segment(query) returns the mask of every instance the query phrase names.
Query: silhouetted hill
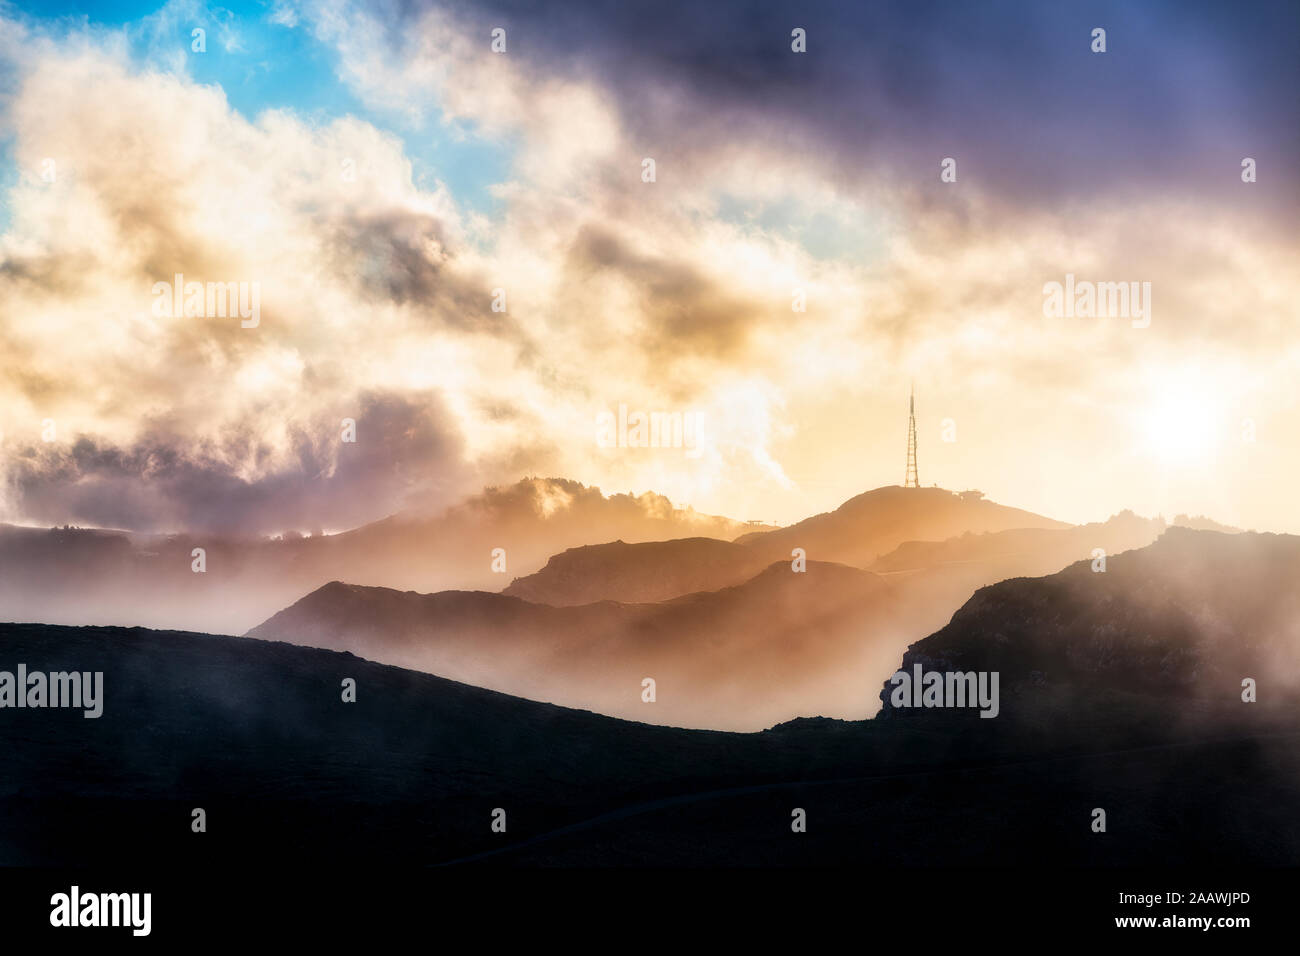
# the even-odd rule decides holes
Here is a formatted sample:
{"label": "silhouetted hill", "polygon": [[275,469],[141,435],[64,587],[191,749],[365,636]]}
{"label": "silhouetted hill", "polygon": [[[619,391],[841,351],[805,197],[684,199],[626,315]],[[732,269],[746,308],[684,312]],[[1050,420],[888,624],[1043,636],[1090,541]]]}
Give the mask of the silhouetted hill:
{"label": "silhouetted hill", "polygon": [[[599,489],[564,479],[526,479],[505,488],[491,488],[440,515],[425,518],[412,514],[397,515],[334,537],[372,562],[366,574],[336,575],[354,582],[400,588],[449,588],[497,590],[514,574],[533,572],[559,551],[582,545],[615,540],[642,542],[697,535],[730,540],[749,527],[742,522],[675,507],[669,499],[657,494],[605,496]],[[492,549],[505,549],[508,569],[504,572],[492,571]]]}
{"label": "silhouetted hill", "polygon": [[901,612],[917,635],[931,633],[946,624],[954,611],[966,602],[979,588],[1014,577],[1031,577],[1054,573],[1081,559],[1091,559],[1098,548],[1111,555],[1150,544],[1166,529],[1163,520],[1143,518],[1125,511],[1104,522],[1056,529],[1028,528],[978,534],[969,533],[942,541],[908,541],[871,563],[870,570],[885,577],[900,593]]}
{"label": "silhouetted hill", "polygon": [[[670,685],[655,718],[680,725],[750,730],[814,709],[829,716],[855,719],[870,716],[857,687],[892,672],[905,645],[942,627],[977,589],[1005,578],[1055,572],[1101,547],[1111,553],[1151,543],[1165,524],[1124,513],[1100,524],[1058,529],[1024,529],[962,536],[942,542],[908,542],[874,563],[890,583],[843,566],[814,563],[816,574],[792,574],[790,562],[781,559],[741,586],[724,586],[657,605],[600,601],[578,606],[579,599],[630,591],[633,597],[655,598],[700,581],[720,584],[755,561],[757,548],[709,539],[583,547],[556,556],[541,573],[517,581],[503,594],[407,594],[335,584],[309,597],[248,633],[337,649],[506,691],[627,717],[640,717],[639,684],[645,676]],[[547,601],[551,608],[505,600],[525,594]]]}
{"label": "silhouetted hill", "polygon": [[985,564],[991,573],[1003,573],[1002,577],[1035,576],[1060,570],[1073,562],[1092,555],[1094,549],[1101,548],[1108,554],[1144,547],[1157,539],[1167,527],[1161,519],[1145,519],[1127,510],[1103,522],[1060,528],[1021,528],[994,532],[970,533],[940,541],[907,541],[870,564],[870,569],[878,573],[914,572],[961,565]]}
{"label": "silhouetted hill", "polygon": [[[659,601],[700,590],[713,590],[743,582],[774,561],[789,560],[794,547],[803,547],[809,558],[867,568],[879,549],[889,550],[906,541],[908,546],[951,536],[1005,528],[1048,530],[1071,527],[1021,511],[938,489],[881,488],[847,501],[839,510],[812,518],[784,530],[747,533],[735,542],[701,538],[631,544],[623,542],[582,546],[554,556],[540,572],[515,580],[504,592],[537,602],[558,605],[582,604],[600,600]],[[997,581],[996,570],[992,569],[955,589],[958,599],[945,606],[948,614],[979,585]],[[937,554],[923,556],[908,568],[948,563]],[[1038,573],[1059,569],[1066,562],[1042,564]],[[892,564],[882,570],[898,570]]]}
{"label": "silhouetted hill", "polygon": [[[844,721],[800,718],[755,735],[692,731],[628,722],[508,696],[334,652],[265,641],[135,629],[0,625],[0,670],[104,672],[104,716],[88,721],[78,711],[0,708],[0,864],[246,867],[252,861],[386,867],[471,860],[505,865],[845,865],[855,870],[924,865],[1293,865],[1300,856],[1295,820],[1300,804],[1300,718],[1278,700],[1279,664],[1261,680],[1261,704],[1240,704],[1236,677],[1280,655],[1295,670],[1297,539],[1170,532],[1150,549],[1117,557],[1105,575],[1078,565],[1048,579],[1008,581],[980,592],[948,628],[914,647],[909,659],[1002,669],[1008,686],[999,719],[981,720],[972,712],[921,710],[904,720]],[[1091,832],[1093,807],[1107,809],[1107,833]],[[195,807],[206,810],[207,833],[190,831]],[[525,602],[490,594],[507,616]],[[490,829],[496,807],[508,814],[505,834]],[[806,813],[807,833],[790,830],[795,807]],[[340,698],[344,679],[356,681],[356,703]],[[682,614],[706,595],[670,603]],[[585,610],[545,608],[556,616]],[[819,569],[853,578],[852,569]]]}
{"label": "silhouetted hill", "polygon": [[980,498],[955,494],[944,489],[891,486],[872,490],[848,500],[834,511],[811,517],[786,528],[746,534],[736,539],[737,543],[750,547],[772,560],[788,556],[793,548],[803,548],[811,559],[837,562],[866,568],[881,555],[910,540],[940,541],[968,532],[989,532],[1020,528],[1067,528],[1067,524]]}
{"label": "silhouetted hill", "polygon": [[[550,555],[576,545],[608,540],[642,541],[698,535],[729,539],[748,527],[742,523],[678,508],[661,495],[603,495],[600,490],[562,479],[527,479],[505,488],[492,488],[438,515],[400,514],[342,534],[256,539],[187,534],[144,535],[81,529],[39,529],[0,526],[0,614],[6,618],[68,624],[121,624],[241,633],[300,596],[332,580],[428,591],[452,588],[498,589],[515,574],[537,570]],[[205,551],[206,572],[194,573],[192,551]],[[506,571],[493,572],[493,550],[504,549]]]}
{"label": "silhouetted hill", "polygon": [[502,593],[556,606],[584,604],[602,600],[615,600],[627,603],[659,602],[694,592],[715,590],[742,582],[754,576],[766,565],[761,556],[752,549],[721,540],[695,537],[668,541],[631,544],[620,541],[569,549],[551,557],[543,569],[531,575],[515,579]]}
{"label": "silhouetted hill", "polygon": [[[810,561],[805,572],[794,573],[790,562],[777,562],[744,584],[650,604],[599,603],[559,607],[531,603],[510,595],[481,592],[414,593],[333,583],[311,594],[247,633],[252,636],[341,650],[527,696],[618,715],[688,726],[755,729],[815,708],[832,716],[869,717],[876,703],[860,691],[896,661],[910,634],[894,617],[894,596],[880,578],[861,569]],[[652,708],[642,702],[642,680],[655,680],[658,700]]]}
{"label": "silhouetted hill", "polygon": [[1204,516],[1191,516],[1184,514],[1179,514],[1172,521],[1170,525],[1198,530],[1209,530],[1227,533],[1239,533],[1242,529],[1220,523]]}
{"label": "silhouetted hill", "polygon": [[[1004,709],[1022,710],[1044,720],[1050,714],[1074,720],[1098,707],[1113,712],[1116,694],[1132,704],[1174,713],[1182,720],[1230,727],[1255,707],[1300,709],[1300,537],[1253,533],[1227,534],[1176,527],[1166,530],[1153,545],[1109,557],[1105,572],[1093,571],[1092,562],[1084,559],[1049,577],[1013,579],[978,591],[941,630],[908,648],[902,670],[1000,671]],[[1258,681],[1260,703],[1242,703],[1242,680]],[[883,706],[881,716],[916,713]],[[888,703],[890,686],[886,684],[880,699]]]}
{"label": "silhouetted hill", "polygon": [[[207,535],[145,535],[89,529],[39,529],[0,526],[0,609],[5,617],[65,624],[120,624],[240,632],[331,580],[428,592],[449,589],[495,590],[514,577],[506,591],[540,603],[577,604],[601,600],[642,603],[740,584],[774,561],[789,560],[792,547],[804,547],[810,559],[862,566],[904,540],[943,538],[969,531],[1060,525],[1032,514],[931,489],[883,488],[852,499],[836,511],[795,525],[788,540],[728,519],[676,508],[660,495],[610,495],[564,479],[527,479],[509,487],[492,489],[438,515],[401,514],[340,534],[255,540]],[[503,550],[505,572],[493,571],[493,553]],[[194,572],[195,549],[203,550],[206,571]],[[727,540],[743,532],[742,545],[729,548]]]}

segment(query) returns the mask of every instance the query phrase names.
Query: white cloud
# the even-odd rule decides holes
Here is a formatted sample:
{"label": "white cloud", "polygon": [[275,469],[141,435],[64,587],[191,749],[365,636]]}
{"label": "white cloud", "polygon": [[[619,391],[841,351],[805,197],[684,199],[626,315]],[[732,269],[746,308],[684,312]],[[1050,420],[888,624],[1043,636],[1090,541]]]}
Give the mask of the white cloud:
{"label": "white cloud", "polygon": [[[316,125],[284,111],[244,120],[216,89],[187,80],[183,60],[164,73],[138,69],[115,34],[9,40],[0,52],[21,83],[5,111],[22,177],[10,197],[13,225],[0,242],[3,431],[10,446],[33,442],[44,417],[124,448],[163,421],[174,433],[221,447],[232,472],[255,483],[300,467],[299,432],[325,440],[356,397],[380,389],[439,397],[473,480],[508,481],[539,466],[611,489],[655,490],[705,510],[794,519],[897,469],[869,457],[898,437],[892,402],[914,376],[928,389],[1000,409],[1033,406],[1045,473],[1106,513],[1149,491],[1136,485],[1102,492],[1077,480],[1077,436],[1123,412],[1124,382],[1145,363],[1178,368],[1197,349],[1237,360],[1251,379],[1293,392],[1297,354],[1268,333],[1294,318],[1297,279],[1291,245],[1164,198],[1076,210],[1062,220],[994,204],[972,186],[950,205],[892,187],[878,170],[850,183],[781,137],[699,136],[688,125],[647,144],[612,92],[592,79],[556,78],[518,50],[500,57],[441,12],[430,11],[394,52],[379,20],[337,2],[300,15],[341,53],[343,78],[371,103],[414,125],[433,124],[510,143],[513,161],[490,223],[466,214],[445,187],[419,188],[398,138],[355,118]],[[1154,282],[1156,317],[1146,335],[1097,322],[1051,323],[1041,317],[1041,284],[1066,272]],[[606,455],[593,441],[593,413],[623,403],[646,410],[700,410],[710,426],[710,452],[686,465],[665,455]],[[158,319],[148,314],[150,286],[180,270],[195,280],[261,282],[263,321],[255,331],[218,319]],[[742,204],[791,205],[803,215],[869,223],[877,248],[868,260],[817,258],[779,229],[717,216],[723,194]],[[1007,480],[1007,449],[990,426],[985,444],[937,476],[1032,505],[1040,479]],[[1064,395],[1096,398],[1079,428],[1050,428]],[[151,26],[162,37],[199,7],[174,0]],[[848,476],[841,465],[844,442],[859,442],[870,463]],[[681,108],[680,91],[647,91],[664,118]],[[510,311],[496,315],[488,308],[493,287],[505,287]],[[658,159],[659,182],[640,182],[642,156]],[[807,291],[808,313],[791,312],[793,287]],[[57,183],[40,180],[43,158],[58,160]],[[230,433],[257,435],[257,442],[229,444]]]}

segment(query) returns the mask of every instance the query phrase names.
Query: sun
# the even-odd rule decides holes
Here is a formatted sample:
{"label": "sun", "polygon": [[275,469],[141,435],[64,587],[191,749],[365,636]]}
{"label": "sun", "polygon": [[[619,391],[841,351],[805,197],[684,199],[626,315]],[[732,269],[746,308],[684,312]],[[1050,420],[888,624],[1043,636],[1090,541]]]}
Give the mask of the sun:
{"label": "sun", "polygon": [[1187,467],[1206,463],[1215,456],[1222,423],[1223,410],[1209,383],[1187,374],[1159,376],[1153,384],[1146,401],[1138,408],[1135,423],[1140,450],[1168,466]]}

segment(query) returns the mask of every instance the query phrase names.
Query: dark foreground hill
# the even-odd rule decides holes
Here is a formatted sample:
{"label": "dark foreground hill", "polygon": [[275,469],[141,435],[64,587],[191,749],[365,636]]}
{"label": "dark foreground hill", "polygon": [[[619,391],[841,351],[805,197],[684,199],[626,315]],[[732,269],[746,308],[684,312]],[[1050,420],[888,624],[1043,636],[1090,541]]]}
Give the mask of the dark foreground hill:
{"label": "dark foreground hill", "polygon": [[1105,571],[1094,570],[1093,563],[1084,560],[1048,577],[1012,579],[978,591],[953,617],[947,626],[909,648],[903,667],[961,670],[994,666],[1001,672],[1002,690],[1029,710],[1041,714],[1054,694],[1078,696],[1082,706],[1102,694],[1125,693],[1168,704],[1191,720],[1199,708],[1223,706],[1234,700],[1239,711],[1244,680],[1254,681],[1260,700],[1300,707],[1300,536],[1267,534],[1227,534],[1173,527],[1151,545],[1109,557]]}
{"label": "dark foreground hill", "polygon": [[[984,720],[972,709],[893,711],[874,721],[795,720],[753,735],[683,730],[624,721],[515,698],[334,652],[270,642],[169,632],[0,625],[0,669],[104,671],[104,715],[91,721],[76,711],[0,709],[0,863],[107,863],[394,865],[467,861],[512,865],[848,865],[857,869],[897,865],[1296,864],[1300,859],[1300,721],[1290,679],[1295,660],[1294,597],[1278,591],[1296,571],[1300,542],[1293,538],[1182,532],[1113,562],[1104,576],[1079,565],[1046,579],[1009,581],[980,591],[947,629],[913,646],[907,663],[999,671],[1005,675],[999,717]],[[1260,702],[1242,703],[1238,677],[1259,674]],[[208,833],[191,833],[191,810],[207,811]],[[341,701],[343,679],[357,680],[357,702]],[[491,832],[493,809],[506,810],[507,832]],[[795,810],[806,812],[807,833],[790,829]],[[1106,833],[1091,829],[1097,808],[1106,811]]]}

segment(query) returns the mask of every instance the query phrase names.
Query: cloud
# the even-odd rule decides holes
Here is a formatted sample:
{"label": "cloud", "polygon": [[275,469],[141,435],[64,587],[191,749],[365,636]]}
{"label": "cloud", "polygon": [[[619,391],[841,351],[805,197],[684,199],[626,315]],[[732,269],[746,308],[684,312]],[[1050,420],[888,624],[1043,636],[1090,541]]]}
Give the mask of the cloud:
{"label": "cloud", "polygon": [[[383,6],[331,2],[296,6],[298,24],[337,54],[340,76],[375,112],[370,121],[272,110],[248,118],[164,57],[133,63],[120,36],[92,29],[63,35],[16,23],[0,46],[3,114],[19,175],[8,196],[13,222],[0,243],[0,391],[11,518],[137,524],[280,530],[289,519],[335,527],[392,512],[425,484],[449,491],[545,471],[613,489],[653,490],[711,512],[791,519],[896,479],[899,398],[914,377],[934,405],[956,407],[984,444],[926,451],[946,482],[1059,515],[1046,488],[1063,487],[1101,516],[1158,495],[1159,475],[1118,486],[1078,477],[1080,459],[1118,475],[1125,462],[1093,447],[1144,397],[1140,377],[1204,363],[1228,400],[1249,406],[1251,387],[1291,395],[1298,350],[1279,339],[1295,315],[1294,239],[1279,227],[1294,198],[1295,178],[1278,173],[1295,129],[1275,120],[1279,94],[1249,58],[1271,64],[1270,81],[1294,71],[1262,24],[1216,33],[1219,15],[1197,6],[1157,57],[1134,52],[1159,37],[1167,16],[1106,7],[1114,56],[1101,62],[1086,52],[1087,24],[1055,11],[935,4],[933,17],[893,8],[808,7],[809,55],[788,53],[789,14],[778,8],[620,5]],[[471,214],[438,176],[416,179],[402,136],[489,139],[510,155],[491,216]],[[1113,322],[1052,322],[1042,316],[1042,285],[1065,276],[1153,282],[1156,316],[1144,335]],[[709,440],[698,456],[598,447],[594,416],[623,404],[642,411],[700,412]],[[259,282],[263,314],[256,330],[218,317],[169,318],[152,315],[150,288],[182,272],[190,281]],[[364,430],[384,436],[361,466],[331,452],[339,421],[379,394],[392,405]],[[1006,469],[1031,432],[1042,473]],[[1240,183],[1241,151],[1259,154],[1268,182]],[[959,182],[939,183],[938,158],[958,156]],[[420,451],[389,435],[386,420],[426,439]],[[508,53],[492,54],[488,29],[507,27]],[[993,424],[1033,406],[1019,433]],[[41,445],[43,420],[58,422],[60,444]],[[1259,417],[1276,434],[1285,402]],[[641,181],[643,158],[656,159],[657,181]],[[168,6],[156,22],[188,16],[189,8]],[[41,179],[44,159],[56,160],[57,180]],[[1219,511],[1235,525],[1268,522]],[[1215,512],[1198,498],[1178,510]]]}
{"label": "cloud", "polygon": [[196,442],[188,435],[160,422],[124,446],[83,435],[70,442],[24,446],[11,451],[7,478],[12,504],[32,522],[67,523],[150,531],[191,530],[223,534],[256,534],[272,530],[345,529],[374,518],[373,502],[447,507],[468,489],[455,432],[435,397],[368,393],[356,397],[356,442],[342,442],[342,421],[325,417],[291,428],[285,438],[288,460],[255,428],[234,428],[212,440]]}
{"label": "cloud", "polygon": [[[339,39],[346,77],[376,102],[437,104],[443,115],[494,130],[536,127],[538,103],[567,86],[582,87],[614,114],[628,138],[688,169],[743,142],[771,154],[794,155],[847,194],[863,199],[886,182],[892,192],[935,193],[941,157],[956,156],[970,183],[1008,203],[1049,208],[1071,200],[1107,198],[1117,190],[1150,193],[1189,192],[1225,205],[1242,201],[1237,165],[1243,156],[1265,156],[1277,173],[1250,197],[1254,209],[1280,226],[1300,208],[1300,187],[1281,171],[1300,144],[1300,128],[1288,121],[1300,69],[1290,51],[1300,13],[1284,0],[1255,3],[1248,17],[1233,16],[1216,4],[1164,2],[1137,7],[1114,0],[1079,11],[1027,2],[977,6],[953,0],[916,5],[813,2],[795,9],[730,0],[708,4],[664,4],[643,0],[596,6],[562,0],[542,6],[518,0],[426,4],[395,0],[363,5],[334,0],[306,10],[327,37]],[[505,57],[489,53],[489,30],[506,27],[511,45]],[[792,27],[807,30],[808,53],[790,52]],[[1091,53],[1092,29],[1108,29],[1108,52]]]}
{"label": "cloud", "polygon": [[[7,411],[5,456],[13,472],[9,516],[53,521],[64,504],[70,521],[99,519],[129,526],[217,525],[224,518],[241,531],[323,511],[313,520],[333,527],[385,513],[403,500],[408,447],[387,442],[371,449],[368,468],[394,471],[388,482],[344,471],[304,498],[325,467],[319,452],[304,455],[304,437],[338,432],[338,417],[358,415],[361,398],[382,390],[437,415],[443,451],[456,450],[461,423],[437,399],[438,365],[476,352],[465,341],[483,333],[512,350],[510,325],[491,313],[472,250],[457,252],[465,241],[457,209],[444,192],[417,189],[397,140],[353,119],[315,126],[272,111],[250,123],[231,110],[219,91],[176,76],[133,72],[115,53],[71,43],[22,62],[23,81],[5,117],[15,130],[19,182],[10,195],[14,224],[0,242],[0,294],[9,306],[0,321],[0,388]],[[242,329],[238,318],[156,316],[152,288],[180,273],[187,281],[259,284],[263,313],[257,329]],[[424,461],[450,485],[465,481],[462,463],[453,454]],[[45,419],[56,420],[62,446],[34,455]],[[363,486],[350,505],[339,505],[342,487]],[[55,181],[41,178],[46,156],[55,160]],[[356,178],[342,175],[346,159]]]}
{"label": "cloud", "polygon": [[276,0],[271,11],[267,16],[267,21],[291,29],[296,27],[299,22],[298,14],[293,4],[284,2],[280,0]]}

